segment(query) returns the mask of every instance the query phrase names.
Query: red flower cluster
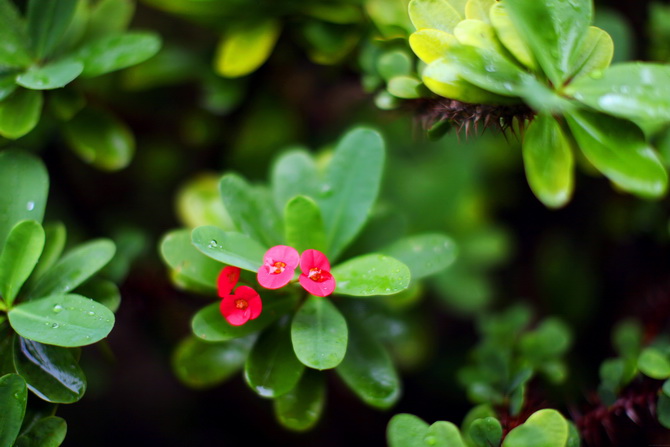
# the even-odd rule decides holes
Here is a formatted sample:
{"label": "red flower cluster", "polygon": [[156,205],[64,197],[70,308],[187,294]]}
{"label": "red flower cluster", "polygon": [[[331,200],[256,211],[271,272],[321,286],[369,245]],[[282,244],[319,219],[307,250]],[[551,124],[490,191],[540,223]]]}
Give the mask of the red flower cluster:
{"label": "red flower cluster", "polygon": [[334,291],[336,284],[335,280],[330,271],[330,265],[326,256],[318,250],[309,249],[299,255],[296,249],[289,246],[279,245],[269,249],[264,256],[264,262],[258,271],[257,278],[260,285],[269,289],[278,289],[289,283],[293,278],[295,270],[299,265],[302,272],[298,280],[305,290],[313,295],[324,297],[329,295]]}
{"label": "red flower cluster", "polygon": [[221,313],[230,324],[234,326],[239,326],[244,324],[248,321],[256,318],[261,314],[262,308],[262,302],[260,296],[253,288],[246,286],[240,286],[235,289],[234,295],[233,290],[239,279],[240,273],[240,268],[232,266],[226,266],[220,273],[217,280],[218,292],[219,296],[223,299],[220,304],[220,309]]}

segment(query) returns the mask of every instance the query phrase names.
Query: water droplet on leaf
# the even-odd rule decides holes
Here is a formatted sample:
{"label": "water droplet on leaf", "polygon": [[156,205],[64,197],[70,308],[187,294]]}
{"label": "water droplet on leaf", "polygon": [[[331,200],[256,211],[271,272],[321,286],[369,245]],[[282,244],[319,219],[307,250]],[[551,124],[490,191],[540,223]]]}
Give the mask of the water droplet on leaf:
{"label": "water droplet on leaf", "polygon": [[62,311],[64,309],[62,305],[58,304],[57,304],[53,306],[52,310],[54,313],[58,313]]}
{"label": "water droplet on leaf", "polygon": [[35,209],[35,202],[33,201],[28,201],[26,207],[27,211],[31,211]]}
{"label": "water droplet on leaf", "polygon": [[57,323],[53,323],[50,325],[52,326],[50,327],[55,329],[59,327],[60,325]]}

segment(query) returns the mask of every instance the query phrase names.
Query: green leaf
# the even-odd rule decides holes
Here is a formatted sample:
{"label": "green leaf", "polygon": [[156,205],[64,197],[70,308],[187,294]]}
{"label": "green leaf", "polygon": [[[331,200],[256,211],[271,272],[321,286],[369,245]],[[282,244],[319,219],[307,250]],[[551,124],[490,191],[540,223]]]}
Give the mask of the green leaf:
{"label": "green leaf", "polygon": [[67,0],[51,1],[45,2],[41,0],[29,0],[27,10],[27,23],[34,55],[39,60],[50,55],[60,41],[73,18],[78,0]]}
{"label": "green leaf", "polygon": [[457,254],[457,249],[452,239],[444,235],[435,233],[430,233],[405,237],[379,251],[403,263],[409,268],[412,280],[417,280],[441,271],[447,268],[455,261]]}
{"label": "green leaf", "polygon": [[68,144],[82,160],[100,169],[112,171],[124,168],[130,163],[135,151],[135,138],[127,125],[109,113],[95,109],[87,108],[78,113],[73,119],[65,123],[64,131]]}
{"label": "green leaf", "polygon": [[319,207],[312,199],[306,196],[296,196],[286,204],[284,215],[284,222],[286,242],[289,246],[294,247],[300,253],[308,249],[315,249],[322,252],[326,251],[326,238],[324,228],[324,224]]}
{"label": "green leaf", "polygon": [[78,292],[83,296],[91,299],[103,305],[113,312],[117,311],[121,302],[121,296],[118,286],[113,282],[105,279],[97,278],[92,278],[77,289]]}
{"label": "green leaf", "polygon": [[0,102],[0,136],[10,139],[17,139],[29,133],[38,123],[40,118],[43,102],[42,92],[24,89],[17,89],[8,97],[4,100]]}
{"label": "green leaf", "polygon": [[404,99],[413,99],[425,96],[426,90],[421,80],[411,76],[397,76],[391,79],[390,79],[387,85],[387,89],[389,93],[396,97]]}
{"label": "green leaf", "polygon": [[531,121],[525,134],[522,147],[525,171],[528,182],[534,194],[547,206],[551,208],[558,208],[564,205],[570,200],[574,187],[574,163],[572,151],[569,142],[558,123],[553,117],[546,114],[539,114]]}
{"label": "green leaf", "polygon": [[436,60],[443,58],[452,47],[458,45],[458,41],[454,35],[450,33],[434,29],[422,29],[410,35],[409,43],[414,53],[424,62],[429,64]]}
{"label": "green leaf", "polygon": [[66,295],[55,295],[19,304],[10,310],[8,317],[13,329],[23,337],[43,343],[67,347],[72,347],[88,345],[96,342],[106,337],[114,326],[114,313],[103,305],[83,296],[72,294]]}
{"label": "green leaf", "polygon": [[215,71],[223,77],[238,77],[246,75],[254,71],[264,63],[269,56],[279,36],[281,29],[280,22],[275,19],[267,19],[243,24],[229,28],[219,43],[215,60]]}
{"label": "green leaf", "polygon": [[227,174],[220,179],[220,193],[225,206],[237,228],[253,239],[269,247],[277,245],[283,241],[283,234],[282,223],[275,209],[272,205],[271,200],[265,189],[252,187],[241,176],[234,174]]}
{"label": "green leaf", "polygon": [[169,266],[173,270],[183,276],[188,278],[203,287],[216,291],[216,281],[219,274],[223,267],[220,263],[206,256],[198,250],[195,247],[191,241],[191,230],[186,229],[170,231],[163,238],[160,244],[160,252],[163,259]]}
{"label": "green leaf", "polygon": [[61,255],[65,245],[66,239],[66,229],[62,222],[58,222],[54,223],[48,223],[44,225],[45,239],[45,243],[41,255],[30,280],[31,282],[37,279],[46,271],[51,268]]}
{"label": "green leaf", "polygon": [[105,266],[112,258],[115,252],[115,245],[110,239],[97,239],[78,246],[67,253],[38,279],[26,292],[31,299],[66,293],[73,290]]}
{"label": "green leaf", "polygon": [[40,159],[28,153],[17,150],[10,149],[0,152],[0,248],[4,245],[7,236],[17,222],[24,220],[33,220],[41,222],[44,214],[49,186],[48,174],[44,165]]}
{"label": "green leaf", "polygon": [[333,268],[331,272],[336,280],[336,294],[359,296],[392,295],[406,289],[409,285],[410,279],[410,270],[405,264],[391,257],[379,254],[370,254],[354,258]]}
{"label": "green leaf", "polygon": [[668,178],[666,171],[654,150],[645,141],[644,136],[638,128],[630,122],[612,117],[583,110],[575,111],[566,115],[569,126],[580,148],[588,160],[599,170],[612,181],[623,189],[641,196],[649,198],[658,197],[664,194],[667,188]]}
{"label": "green leaf", "polygon": [[347,133],[338,143],[326,172],[323,193],[317,200],[322,211],[327,237],[328,254],[332,263],[342,251],[358,233],[366,222],[379,190],[385,155],[384,143],[379,133],[371,129],[363,128],[355,128]]}
{"label": "green leaf", "polygon": [[29,41],[24,21],[11,0],[0,0],[0,67],[26,67],[30,65],[32,60],[26,45]]}
{"label": "green leaf", "polygon": [[53,346],[40,343],[20,337],[16,337],[14,348],[14,362],[18,373],[25,378],[28,388],[40,398],[49,402],[58,403],[74,403],[82,398],[86,388],[86,379],[84,373],[79,366],[74,351],[70,349],[57,346]]}
{"label": "green leaf", "polygon": [[666,428],[670,428],[670,397],[664,394],[660,394],[658,398],[656,409],[658,420],[661,425]]}
{"label": "green leaf", "polygon": [[244,234],[235,232],[226,232],[217,227],[211,226],[201,226],[193,230],[191,234],[193,245],[202,253],[211,258],[226,264],[236,266],[256,273],[262,264],[263,259],[266,249],[255,240]]}
{"label": "green leaf", "polygon": [[426,29],[436,29],[452,33],[454,28],[460,21],[464,19],[464,15],[456,9],[446,0],[411,0],[409,3],[409,15],[413,25],[417,30]]}
{"label": "green leaf", "polygon": [[54,416],[50,416],[40,420],[35,424],[25,433],[18,438],[15,447],[57,447],[61,445],[65,438],[67,430],[67,425],[65,420],[59,417]]}
{"label": "green leaf", "polygon": [[468,0],[465,6],[465,17],[468,19],[472,19],[481,21],[486,23],[490,22],[489,14],[492,6],[496,4],[496,0]]}
{"label": "green leaf", "polygon": [[359,323],[348,318],[349,340],[345,357],[335,370],[339,376],[353,392],[367,404],[380,409],[387,409],[394,405],[400,397],[400,381],[391,359],[387,351],[379,341],[368,333]]}
{"label": "green leaf", "polygon": [[466,447],[461,435],[460,431],[456,425],[450,422],[442,421],[437,421],[430,426],[427,431],[422,445],[426,447],[436,446],[437,447]]}
{"label": "green leaf", "polygon": [[295,149],[285,152],[274,162],[271,173],[271,181],[273,197],[276,208],[280,210],[284,209],[288,201],[299,195],[305,195],[316,199],[319,192],[319,183],[317,167],[313,158],[308,152],[302,149]]}
{"label": "green leaf", "polygon": [[96,39],[108,35],[119,34],[126,30],[133,16],[135,9],[135,3],[131,0],[102,0],[91,7],[86,37],[88,39]]}
{"label": "green leaf", "polygon": [[24,378],[16,374],[8,374],[0,377],[0,411],[2,415],[2,422],[0,425],[0,446],[5,447],[11,447],[19,433],[25,414],[27,399],[27,388]]}
{"label": "green leaf", "polygon": [[670,120],[670,66],[662,64],[635,62],[616,64],[604,71],[594,72],[589,76],[583,76],[566,87],[565,93],[572,96],[579,101],[595,109],[611,115],[636,121],[644,121],[653,122]]}
{"label": "green leaf", "polygon": [[86,98],[81,91],[73,89],[59,89],[49,92],[49,101],[48,103],[50,110],[57,119],[64,121],[69,121],[76,115],[86,106],[87,102]]}
{"label": "green leaf", "polygon": [[246,336],[259,331],[266,327],[290,310],[295,305],[295,301],[292,297],[280,299],[274,297],[263,302],[263,307],[261,315],[257,318],[249,321],[245,324],[240,326],[233,326],[228,323],[222,315],[220,311],[220,302],[213,303],[203,308],[194,315],[191,326],[194,334],[198,337],[209,342],[216,342],[230,340]]}
{"label": "green leaf", "polygon": [[305,368],[295,356],[290,337],[288,321],[284,319],[261,334],[253,347],[245,365],[245,379],[251,388],[262,397],[275,398],[287,393],[295,388],[299,381]]}
{"label": "green leaf", "polygon": [[344,357],[347,349],[348,331],[345,319],[333,304],[327,299],[309,295],[292,320],[291,329],[291,339],[296,356],[306,366],[320,370],[333,368],[340,364]]}
{"label": "green leaf", "polygon": [[255,337],[245,337],[223,342],[205,342],[194,336],[188,336],[177,347],[172,358],[172,366],[178,379],[190,387],[198,389],[210,388],[223,382],[241,369],[253,344]]}
{"label": "green leaf", "polygon": [[11,72],[3,74],[0,74],[0,101],[1,101],[8,97],[12,93],[16,90],[17,86],[15,80],[16,74]]}
{"label": "green leaf", "polygon": [[494,417],[488,417],[474,420],[470,425],[469,430],[469,434],[475,445],[477,447],[499,446],[502,438],[503,431],[500,422]]}
{"label": "green leaf", "polygon": [[37,90],[46,90],[60,88],[68,84],[81,74],[83,67],[82,63],[75,60],[60,60],[62,61],[52,62],[46,65],[37,67],[33,67],[16,77],[16,83],[28,89]]}
{"label": "green leaf", "polygon": [[33,220],[26,220],[18,223],[11,231],[0,254],[0,295],[7,305],[11,307],[16,296],[24,283],[28,278],[36,265],[44,247],[45,237],[44,231],[40,224]]}
{"label": "green leaf", "polygon": [[509,52],[520,62],[525,66],[534,71],[538,67],[528,45],[523,39],[506,11],[504,3],[498,2],[491,8],[489,12],[490,21],[496,32],[496,36]]}
{"label": "green leaf", "polygon": [[576,60],[583,41],[586,37],[592,19],[593,7],[591,0],[575,0],[571,1],[557,0],[538,1],[534,0],[518,0],[510,2],[505,2],[505,8],[521,37],[530,48],[535,58],[547,76],[555,86],[559,86],[574,72]]}
{"label": "green leaf", "polygon": [[574,79],[604,70],[610,65],[614,54],[614,44],[610,35],[603,30],[594,26],[590,26],[586,37],[578,54],[576,61],[577,70],[572,76]]}
{"label": "green leaf", "polygon": [[134,31],[118,35],[109,35],[93,41],[83,46],[77,54],[79,60],[83,62],[84,66],[83,77],[94,77],[138,64],[154,56],[159,50],[161,46],[161,40],[155,33]]}
{"label": "green leaf", "polygon": [[670,377],[670,358],[659,349],[652,347],[648,347],[643,350],[639,356],[637,364],[640,371],[649,377],[656,379],[666,379]]}
{"label": "green leaf", "polygon": [[326,391],[324,375],[314,371],[306,370],[295,388],[288,392],[278,397],[274,401],[274,409],[276,417],[283,426],[289,429],[297,431],[306,431],[312,428],[318,421],[322,415],[325,402]]}
{"label": "green leaf", "polygon": [[401,413],[393,416],[388,423],[386,435],[389,447],[423,447],[424,443],[423,441],[429,428],[428,424],[420,418],[414,415],[405,413]]}
{"label": "green leaf", "polygon": [[413,61],[407,53],[406,51],[396,50],[388,51],[381,55],[377,61],[377,70],[379,74],[384,80],[388,81],[397,76],[412,75],[413,67]]}
{"label": "green leaf", "polygon": [[568,424],[564,417],[557,411],[552,409],[543,409],[534,413],[527,419],[525,423],[511,430],[507,435],[502,443],[502,447],[565,447],[568,438],[569,430]]}

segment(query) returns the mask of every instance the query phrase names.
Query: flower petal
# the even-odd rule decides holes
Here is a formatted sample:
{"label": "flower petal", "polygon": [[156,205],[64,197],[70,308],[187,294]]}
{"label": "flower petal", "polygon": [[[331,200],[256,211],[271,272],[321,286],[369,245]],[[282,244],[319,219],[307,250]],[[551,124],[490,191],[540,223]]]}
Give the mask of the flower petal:
{"label": "flower petal", "polygon": [[239,326],[245,324],[249,319],[251,313],[248,306],[246,309],[240,309],[236,307],[236,301],[238,298],[234,295],[227,295],[222,301],[220,305],[220,310],[222,314],[228,322],[230,324],[234,326]]}
{"label": "flower petal", "polygon": [[294,275],[295,268],[291,268],[285,267],[284,271],[280,273],[275,273],[271,272],[270,267],[266,265],[262,265],[259,269],[257,276],[258,283],[263,287],[269,289],[277,289],[283,287],[291,281]]}
{"label": "flower petal", "polygon": [[335,290],[336,284],[335,278],[328,271],[320,271],[321,281],[315,281],[311,279],[306,275],[304,273],[300,275],[299,280],[300,283],[306,291],[313,295],[323,297],[330,295]]}
{"label": "flower petal", "polygon": [[256,318],[261,314],[262,310],[262,301],[259,294],[253,288],[246,286],[239,286],[235,292],[238,299],[241,298],[246,300],[248,304],[247,310],[249,311],[249,317],[248,319],[252,320]]}
{"label": "flower petal", "polygon": [[326,255],[319,251],[314,249],[309,249],[304,251],[300,258],[300,265],[301,269],[304,273],[308,273],[310,269],[315,268],[322,270],[329,271],[330,269],[330,265]]}
{"label": "flower petal", "polygon": [[232,266],[228,266],[223,268],[219,275],[217,279],[218,293],[219,297],[223,298],[231,292],[237,283],[239,279],[240,273],[240,268]]}
{"label": "flower petal", "polygon": [[286,268],[294,270],[298,265],[300,261],[300,256],[297,250],[292,247],[284,245],[278,245],[269,249],[264,256],[264,265],[271,265],[278,261],[282,262],[286,264]]}

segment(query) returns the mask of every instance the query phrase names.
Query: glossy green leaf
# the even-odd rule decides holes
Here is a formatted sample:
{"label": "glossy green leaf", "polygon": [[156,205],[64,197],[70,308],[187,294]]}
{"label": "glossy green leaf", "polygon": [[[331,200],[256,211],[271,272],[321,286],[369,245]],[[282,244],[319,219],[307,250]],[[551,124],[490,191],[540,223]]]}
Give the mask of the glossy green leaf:
{"label": "glossy green leaf", "polygon": [[601,72],[609,66],[612,60],[614,53],[614,44],[610,35],[602,29],[592,26],[590,26],[586,37],[577,56],[575,66],[577,67],[575,72],[572,77],[575,79],[589,74]]}
{"label": "glossy green leaf", "polygon": [[12,93],[16,90],[17,86],[15,80],[16,74],[11,72],[4,74],[0,74],[0,101],[1,101],[8,97]]}
{"label": "glossy green leaf", "polygon": [[48,344],[67,347],[72,347],[88,345],[96,342],[106,337],[113,328],[115,319],[113,312],[103,305],[83,296],[72,294],[55,295],[22,303],[12,308],[8,314],[9,320],[12,327],[22,337]]}
{"label": "glossy green leaf", "polygon": [[11,0],[0,0],[0,67],[26,67],[30,65],[32,61],[27,44],[29,41],[25,23]]}
{"label": "glossy green leaf", "polygon": [[498,38],[508,51],[521,63],[532,70],[536,69],[537,65],[528,44],[524,41],[516,27],[510,18],[505,8],[505,3],[498,2],[489,10],[489,15],[491,23],[495,30]]}
{"label": "glossy green leaf", "polygon": [[630,122],[604,115],[582,110],[565,115],[569,126],[580,148],[588,160],[607,177],[623,189],[644,197],[659,197],[666,192],[668,180],[667,173],[658,156],[645,140],[644,136],[640,130]]}
{"label": "glossy green leaf", "polygon": [[492,6],[496,4],[496,0],[468,0],[465,6],[465,19],[471,19],[478,20],[486,23],[490,23],[489,13]]}
{"label": "glossy green leaf", "polygon": [[433,29],[422,29],[410,35],[409,43],[414,53],[424,62],[428,64],[436,60],[444,57],[451,47],[458,44],[456,37],[452,34],[444,31]]}
{"label": "glossy green leaf", "polygon": [[643,350],[639,356],[637,364],[640,371],[644,374],[655,379],[666,379],[670,377],[670,359],[667,354],[656,348],[652,347],[648,347]]}
{"label": "glossy green leaf", "polygon": [[306,196],[296,196],[286,204],[284,215],[284,221],[286,244],[296,249],[300,253],[308,249],[315,249],[325,253],[326,250],[326,238],[324,228],[324,224],[319,207],[312,199]]}
{"label": "glossy green leaf", "polygon": [[409,15],[413,25],[417,30],[426,29],[436,29],[451,33],[453,32],[453,28],[464,18],[463,14],[455,9],[447,0],[411,0],[409,3]]}
{"label": "glossy green leaf", "polygon": [[421,81],[415,77],[409,76],[398,76],[389,80],[387,87],[389,93],[396,97],[404,99],[416,99],[425,96],[426,90]]}
{"label": "glossy green leaf", "polygon": [[487,417],[485,418],[477,419],[472,422],[469,427],[469,434],[476,447],[499,446],[501,441],[503,432],[500,422],[494,417]]}
{"label": "glossy green leaf", "polygon": [[391,257],[379,254],[370,254],[354,258],[333,268],[331,272],[336,280],[336,294],[360,296],[391,295],[406,289],[409,285],[410,279],[410,269],[403,263]]}
{"label": "glossy green leaf", "polygon": [[568,424],[564,417],[557,411],[552,409],[543,409],[534,413],[527,419],[525,423],[511,430],[507,435],[502,443],[502,447],[565,447],[568,438],[569,430]]}
{"label": "glossy green leaf", "polygon": [[472,46],[488,50],[494,51],[501,55],[506,55],[506,51],[498,39],[495,30],[491,25],[480,20],[471,19],[467,19],[460,22],[454,30],[454,34],[460,44]]}
{"label": "glossy green leaf", "polygon": [[461,67],[456,63],[449,61],[444,58],[440,58],[430,63],[422,73],[422,79],[427,88],[438,95],[451,99],[474,104],[504,104],[509,99],[479,87],[463,79],[461,75]]}
{"label": "glossy green leaf", "polygon": [[283,426],[294,431],[305,431],[311,429],[319,420],[322,414],[325,405],[326,389],[324,375],[314,371],[306,370],[295,388],[288,392],[278,397],[274,401],[274,409],[276,417]]}
{"label": "glossy green leaf", "polygon": [[524,137],[522,149],[525,170],[527,179],[533,193],[547,206],[551,208],[558,208],[564,205],[570,200],[574,187],[574,159],[571,147],[558,122],[551,116],[544,114],[539,114],[530,123]]}
{"label": "glossy green leaf", "polygon": [[235,174],[227,174],[220,179],[220,193],[225,206],[237,228],[243,233],[268,247],[280,244],[283,240],[283,234],[282,223],[265,190],[251,186],[241,177]]}
{"label": "glossy green leaf", "polygon": [[359,232],[365,223],[378,194],[385,157],[384,143],[379,133],[371,129],[363,128],[355,128],[347,133],[338,143],[325,175],[324,194],[318,199],[326,229],[329,260],[333,262],[343,250]]}
{"label": "glossy green leaf", "polygon": [[67,425],[65,420],[59,417],[53,416],[49,416],[38,421],[26,432],[19,437],[14,447],[57,447],[61,445],[65,438],[67,430]]}
{"label": "glossy green leaf", "polygon": [[656,407],[656,410],[659,423],[664,427],[670,429],[670,397],[664,394],[659,395]]}
{"label": "glossy green leaf", "polygon": [[27,25],[34,55],[39,60],[51,54],[64,34],[73,17],[78,0],[64,0],[43,2],[43,0],[29,0],[27,10]]}
{"label": "glossy green leaf", "polygon": [[424,438],[430,425],[415,415],[405,413],[401,413],[393,416],[388,423],[386,435],[389,447],[424,447]]}
{"label": "glossy green leaf", "polygon": [[161,40],[156,34],[149,32],[140,32],[136,31],[115,35],[106,36],[86,44],[80,49],[77,55],[79,60],[84,64],[83,76],[94,77],[141,63],[155,55],[161,47]]}
{"label": "glossy green leaf", "polygon": [[117,311],[121,302],[121,295],[118,286],[113,282],[105,279],[97,278],[92,278],[77,289],[78,293],[85,297],[89,298],[103,305],[113,312]]}
{"label": "glossy green leaf", "polygon": [[10,232],[0,253],[0,296],[10,308],[16,296],[24,283],[28,278],[36,265],[44,247],[45,237],[44,231],[40,224],[33,220],[26,220],[18,223]]}
{"label": "glossy green leaf", "polygon": [[227,77],[238,77],[246,75],[254,71],[263,64],[270,55],[281,31],[280,23],[276,19],[257,20],[253,24],[246,23],[229,29],[220,41],[215,60],[215,69],[218,74]]}
{"label": "glossy green leaf", "polygon": [[80,245],[68,252],[36,281],[27,292],[30,299],[66,293],[73,290],[105,266],[111,259],[115,252],[115,245],[110,239],[98,239]]}
{"label": "glossy green leaf", "polygon": [[304,195],[315,198],[319,192],[319,180],[317,176],[318,171],[315,161],[309,153],[301,149],[293,149],[284,153],[274,162],[271,173],[271,182],[274,202],[277,209],[284,209],[288,201],[298,195]]}
{"label": "glossy green leaf", "polygon": [[305,368],[295,355],[293,349],[290,336],[290,326],[285,318],[261,334],[253,347],[245,365],[245,379],[251,388],[262,397],[275,398],[287,393],[295,388],[299,381]]}
{"label": "glossy green leaf", "polygon": [[211,258],[219,261],[225,264],[236,266],[256,273],[262,264],[266,249],[253,239],[246,235],[241,233],[224,231],[217,227],[211,226],[202,226],[193,230],[191,234],[193,244],[197,250]]}
{"label": "glossy green leaf", "polygon": [[347,349],[348,332],[346,321],[339,311],[327,298],[316,297],[309,295],[292,320],[291,329],[291,338],[296,357],[306,366],[320,370],[333,368],[340,364],[344,357]]}
{"label": "glossy green leaf", "polygon": [[186,229],[170,231],[165,235],[160,244],[160,252],[163,259],[173,270],[195,282],[205,288],[211,289],[213,293],[216,289],[216,282],[218,275],[223,267],[220,262],[214,260],[197,250],[191,241],[191,230]]}
{"label": "glossy green leaf", "polygon": [[662,64],[635,62],[616,64],[604,71],[591,73],[591,76],[583,76],[573,82],[566,88],[565,92],[581,102],[597,110],[616,116],[636,121],[646,121],[653,122],[670,120],[670,66]]}
{"label": "glossy green leaf", "polygon": [[409,75],[413,72],[413,61],[405,51],[395,50],[382,54],[377,62],[377,70],[382,78],[388,81],[394,77],[398,76]]}
{"label": "glossy green leaf", "polygon": [[60,257],[64,248],[66,240],[66,229],[62,222],[57,222],[53,223],[46,223],[43,228],[45,233],[45,243],[41,255],[30,280],[32,282],[38,278],[46,271],[51,268]]}
{"label": "glossy green leaf", "polygon": [[379,341],[368,333],[360,324],[348,318],[349,337],[347,351],[344,359],[335,370],[339,376],[354,393],[368,405],[381,409],[387,409],[394,405],[400,397],[400,381],[391,359],[387,351]]}
{"label": "glossy green leaf", "polygon": [[576,60],[583,41],[586,37],[592,19],[593,7],[591,0],[575,0],[571,1],[557,0],[538,1],[534,0],[519,0],[505,3],[505,8],[521,37],[530,48],[535,58],[544,72],[554,85],[559,86],[574,72]]}
{"label": "glossy green leaf", "polygon": [[135,151],[135,140],[132,132],[126,124],[107,112],[95,109],[88,108],[83,110],[65,124],[64,132],[69,145],[82,160],[100,169],[113,171],[126,167],[131,161]]}
{"label": "glossy green leaf", "polygon": [[452,239],[444,235],[435,233],[431,234],[425,234],[415,235],[403,238],[379,251],[403,263],[409,268],[412,280],[417,280],[441,271],[448,267],[456,260],[457,250],[455,243]]}
{"label": "glossy green leaf", "polygon": [[444,421],[437,421],[429,427],[423,440],[423,446],[428,447],[467,447],[462,438],[460,431],[456,425],[450,422]]}
{"label": "glossy green leaf", "polygon": [[84,65],[80,62],[75,60],[60,60],[62,61],[52,62],[46,65],[32,68],[16,77],[16,83],[28,89],[37,90],[46,90],[59,88],[63,87],[72,81],[81,74]]}
{"label": "glossy green leaf", "polygon": [[43,102],[42,92],[18,88],[11,95],[4,100],[0,102],[0,136],[10,139],[17,139],[27,134],[38,124],[41,114]]}
{"label": "glossy green leaf", "polygon": [[279,299],[274,297],[263,302],[263,307],[261,315],[257,318],[249,321],[245,324],[240,326],[233,326],[228,323],[222,315],[220,311],[220,302],[213,303],[203,308],[194,315],[191,326],[194,334],[198,337],[209,342],[216,342],[230,340],[246,336],[259,331],[266,327],[293,308],[295,301],[291,298],[287,298]]}
{"label": "glossy green leaf", "polygon": [[4,245],[7,236],[16,223],[22,220],[33,220],[41,222],[43,217],[46,204],[49,186],[49,178],[45,167],[41,160],[29,153],[18,150],[9,149],[0,152],[0,248]]}
{"label": "glossy green leaf", "polygon": [[172,358],[172,366],[178,379],[185,384],[193,388],[200,389],[208,388],[222,383],[242,368],[256,337],[245,337],[223,342],[205,342],[194,336],[190,336],[184,339],[177,347]]}
{"label": "glossy green leaf", "polygon": [[180,221],[188,227],[193,228],[200,226],[209,225],[217,226],[227,231],[233,230],[236,228],[222,202],[220,198],[218,186],[219,184],[219,176],[214,174],[200,174],[181,187],[177,194],[177,211]]}
{"label": "glossy green leaf", "polygon": [[119,34],[126,30],[133,16],[136,5],[132,0],[102,0],[91,6],[86,37],[88,39],[95,39],[106,35]]}
{"label": "glossy green leaf", "polygon": [[24,378],[16,374],[8,374],[0,377],[0,411],[2,415],[2,422],[0,425],[0,446],[5,447],[11,447],[19,433],[25,413],[27,400],[27,388]]}
{"label": "glossy green leaf", "polygon": [[40,398],[49,402],[58,403],[72,403],[80,400],[86,389],[86,379],[84,373],[79,366],[74,351],[70,349],[57,346],[48,345],[16,336],[14,347],[14,360],[17,372],[24,377],[30,390]]}

